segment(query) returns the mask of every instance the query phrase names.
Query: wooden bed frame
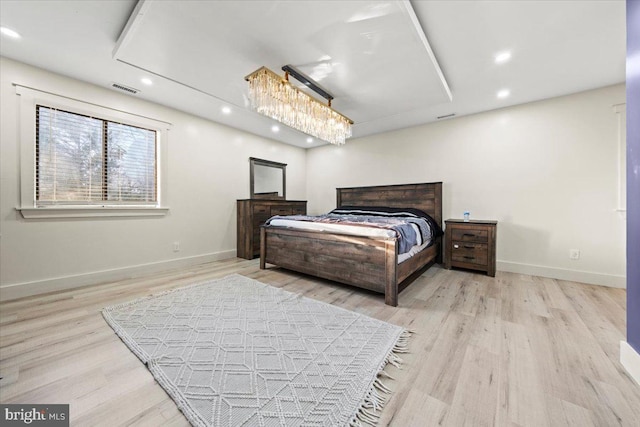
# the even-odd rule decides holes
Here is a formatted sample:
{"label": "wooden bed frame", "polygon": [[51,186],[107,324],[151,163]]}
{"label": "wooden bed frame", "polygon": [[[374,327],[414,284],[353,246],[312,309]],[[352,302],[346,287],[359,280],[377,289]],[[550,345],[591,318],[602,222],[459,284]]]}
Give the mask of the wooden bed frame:
{"label": "wooden bed frame", "polygon": [[[260,258],[260,268],[265,269],[267,263],[303,273],[375,291],[385,295],[385,303],[392,306],[398,306],[398,293],[422,273],[422,269],[436,262],[442,263],[440,236],[434,244],[400,264],[397,263],[398,255],[398,238],[374,238],[316,231],[299,230],[286,227],[263,225],[261,229]],[[442,228],[442,182],[430,183],[344,188],[337,188],[337,207],[350,206],[384,206],[400,208],[410,207],[420,209],[432,216]]]}

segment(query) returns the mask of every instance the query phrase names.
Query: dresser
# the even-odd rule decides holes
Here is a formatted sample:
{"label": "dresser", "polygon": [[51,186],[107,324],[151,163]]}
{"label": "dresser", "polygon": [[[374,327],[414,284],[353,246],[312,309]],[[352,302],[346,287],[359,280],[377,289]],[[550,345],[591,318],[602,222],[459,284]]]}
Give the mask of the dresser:
{"label": "dresser", "polygon": [[241,258],[252,259],[260,255],[260,226],[271,217],[277,215],[306,215],[306,209],[307,201],[277,200],[253,199],[246,199],[242,200],[237,200],[237,256]]}
{"label": "dresser", "polygon": [[471,220],[467,222],[456,219],[445,220],[445,268],[449,269],[456,267],[487,272],[490,277],[495,277],[496,265],[496,243],[497,221],[487,220]]}

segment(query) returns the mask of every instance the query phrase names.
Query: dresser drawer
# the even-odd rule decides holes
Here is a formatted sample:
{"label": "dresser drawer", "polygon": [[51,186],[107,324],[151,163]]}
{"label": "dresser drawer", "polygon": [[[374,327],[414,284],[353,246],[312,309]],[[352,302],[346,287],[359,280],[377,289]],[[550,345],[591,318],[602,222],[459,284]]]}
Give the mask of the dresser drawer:
{"label": "dresser drawer", "polygon": [[272,206],[270,210],[271,216],[279,215],[283,216],[292,214],[292,208],[290,207]]}
{"label": "dresser drawer", "polygon": [[259,215],[264,215],[269,216],[270,214],[270,207],[269,205],[255,204],[253,206],[253,214],[254,216]]}
{"label": "dresser drawer", "polygon": [[260,227],[257,227],[259,228],[253,230],[253,238],[254,246],[254,253],[257,252],[259,253],[260,245]]}
{"label": "dresser drawer", "polygon": [[303,206],[293,206],[292,209],[292,215],[306,215],[306,208]]}
{"label": "dresser drawer", "polygon": [[254,216],[252,226],[253,229],[259,231],[260,226],[264,224],[271,216],[269,215],[261,215],[259,216]]}
{"label": "dresser drawer", "polygon": [[459,262],[482,265],[487,265],[488,257],[488,248],[487,244],[473,243],[457,241],[452,241],[451,258],[453,262]]}
{"label": "dresser drawer", "polygon": [[455,242],[473,242],[488,243],[488,230],[485,228],[460,228],[454,227],[451,231],[451,240]]}

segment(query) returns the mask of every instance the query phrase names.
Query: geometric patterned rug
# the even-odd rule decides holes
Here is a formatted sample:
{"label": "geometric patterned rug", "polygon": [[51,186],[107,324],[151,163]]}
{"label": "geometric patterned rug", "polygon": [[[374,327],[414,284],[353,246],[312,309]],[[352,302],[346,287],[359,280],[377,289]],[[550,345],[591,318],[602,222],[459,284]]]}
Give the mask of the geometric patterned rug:
{"label": "geometric patterned rug", "polygon": [[397,366],[401,361],[397,354],[407,351],[409,333],[401,327],[307,298],[235,274],[226,277],[105,308],[102,313],[106,321],[129,348],[143,362],[194,426],[350,426],[375,425],[389,390],[379,378],[388,362]]}

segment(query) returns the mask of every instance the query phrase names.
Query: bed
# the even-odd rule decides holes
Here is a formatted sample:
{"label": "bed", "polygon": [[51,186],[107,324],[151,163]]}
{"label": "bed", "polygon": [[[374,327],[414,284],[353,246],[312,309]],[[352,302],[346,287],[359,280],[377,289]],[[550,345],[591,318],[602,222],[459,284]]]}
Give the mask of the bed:
{"label": "bed", "polygon": [[[267,263],[291,270],[378,292],[384,294],[386,304],[393,306],[398,305],[398,293],[435,262],[441,263],[441,237],[436,237],[430,246],[398,264],[398,237],[365,237],[332,232],[324,232],[309,230],[301,230],[264,224],[261,228],[260,255],[260,268],[265,269]],[[404,208],[409,207],[419,209],[429,214],[441,228],[442,224],[442,182],[429,183],[343,188],[337,188],[337,208],[352,206]]]}

